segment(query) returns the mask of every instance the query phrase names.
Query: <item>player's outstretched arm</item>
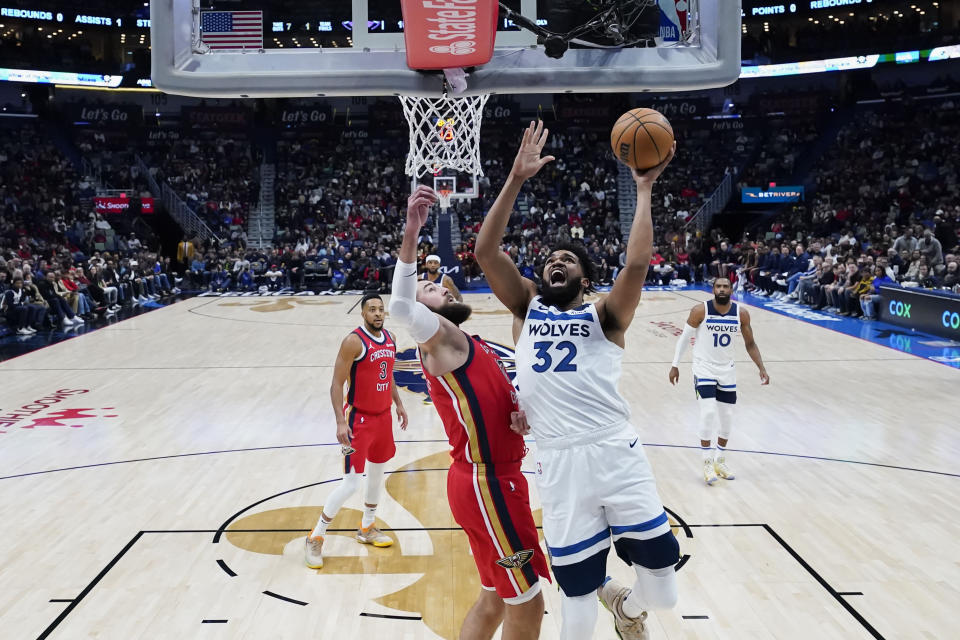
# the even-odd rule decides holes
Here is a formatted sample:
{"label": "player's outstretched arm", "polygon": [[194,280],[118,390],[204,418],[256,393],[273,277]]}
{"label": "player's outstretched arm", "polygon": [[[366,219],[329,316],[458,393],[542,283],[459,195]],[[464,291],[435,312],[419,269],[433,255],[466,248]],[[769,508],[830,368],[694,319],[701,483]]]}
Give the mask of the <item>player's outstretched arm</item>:
{"label": "player's outstretched arm", "polygon": [[501,242],[518,194],[525,180],[535,175],[543,166],[554,160],[553,156],[540,157],[549,132],[543,126],[543,122],[531,123],[524,132],[522,141],[512,169],[499,195],[486,216],[477,239],[475,253],[478,262],[494,294],[515,316],[524,317],[530,301],[536,293],[534,282],[522,277],[516,265],[500,248]]}
{"label": "player's outstretched arm", "polygon": [[758,368],[762,385],[768,385],[770,380],[766,370],[758,347],[755,341],[750,322],[750,316],[746,308],[740,307],[741,325],[741,330],[744,338],[746,349],[751,358]]}
{"label": "player's outstretched arm", "polygon": [[433,376],[442,375],[456,369],[465,362],[469,354],[469,342],[465,334],[450,321],[439,316],[417,300],[417,280],[416,255],[419,233],[427,218],[430,208],[437,200],[437,195],[431,188],[421,185],[408,199],[407,218],[400,251],[394,273],[389,309],[392,321],[406,328],[418,345],[424,357],[424,365]]}
{"label": "player's outstretched arm", "polygon": [[598,306],[604,331],[608,338],[618,343],[622,341],[622,334],[629,327],[640,299],[652,254],[653,242],[652,203],[652,186],[675,155],[676,147],[675,142],[664,161],[655,167],[645,170],[632,170],[637,187],[637,207],[631,227],[626,253],[626,262],[619,274],[609,294]]}
{"label": "player's outstretched arm", "polygon": [[350,333],[342,342],[335,362],[330,392],[330,396],[337,427],[337,438],[341,445],[350,446],[352,434],[344,416],[344,395],[343,390],[353,364],[363,351],[363,343],[355,333]]}
{"label": "player's outstretched arm", "polygon": [[675,385],[679,379],[679,361],[686,349],[690,344],[691,339],[695,336],[696,330],[705,319],[705,310],[703,304],[698,304],[693,307],[690,312],[682,333],[677,342],[671,368],[668,377],[670,382]]}

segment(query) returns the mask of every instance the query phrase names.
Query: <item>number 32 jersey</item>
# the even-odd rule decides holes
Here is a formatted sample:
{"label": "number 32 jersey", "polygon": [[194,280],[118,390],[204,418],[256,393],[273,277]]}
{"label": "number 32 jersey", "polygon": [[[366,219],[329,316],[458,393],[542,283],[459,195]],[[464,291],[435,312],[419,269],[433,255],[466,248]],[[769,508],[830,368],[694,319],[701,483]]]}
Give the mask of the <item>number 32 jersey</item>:
{"label": "number 32 jersey", "polygon": [[581,436],[602,429],[628,423],[630,418],[629,406],[618,390],[624,350],[607,339],[602,330],[595,305],[591,302],[566,311],[544,304],[538,295],[530,303],[516,347],[516,366],[520,408],[525,411],[533,435],[538,440]]}

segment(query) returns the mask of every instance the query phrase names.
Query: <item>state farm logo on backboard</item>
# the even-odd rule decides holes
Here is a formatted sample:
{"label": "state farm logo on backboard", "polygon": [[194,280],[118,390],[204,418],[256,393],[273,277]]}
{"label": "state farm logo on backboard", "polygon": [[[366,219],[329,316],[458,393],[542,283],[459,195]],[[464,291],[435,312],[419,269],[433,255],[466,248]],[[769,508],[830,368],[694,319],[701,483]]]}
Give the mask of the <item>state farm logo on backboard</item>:
{"label": "state farm logo on backboard", "polygon": [[439,69],[485,65],[492,58],[498,17],[498,4],[493,0],[402,0],[401,5],[403,16],[407,63],[412,69]]}
{"label": "state farm logo on backboard", "polygon": [[20,407],[0,414],[0,434],[8,433],[8,429],[16,427],[29,430],[44,427],[56,427],[79,428],[87,425],[92,420],[107,418],[117,418],[113,407],[93,408],[89,407],[56,409],[55,406],[78,395],[90,393],[88,389],[61,389]]}

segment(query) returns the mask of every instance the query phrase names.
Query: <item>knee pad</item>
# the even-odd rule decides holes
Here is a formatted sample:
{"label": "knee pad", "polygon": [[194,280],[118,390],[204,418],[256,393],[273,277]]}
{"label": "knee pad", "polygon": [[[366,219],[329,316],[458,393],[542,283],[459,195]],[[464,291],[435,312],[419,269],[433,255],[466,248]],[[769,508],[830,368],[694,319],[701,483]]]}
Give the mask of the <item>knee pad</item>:
{"label": "knee pad", "polygon": [[349,491],[351,496],[360,487],[362,480],[362,475],[354,472],[350,472],[345,474],[342,481],[342,485],[345,491]]}
{"label": "knee pad", "polygon": [[610,548],[605,548],[595,554],[577,563],[565,565],[552,564],[552,568],[558,585],[566,596],[571,598],[591,594],[599,588],[606,576],[606,560]]}
{"label": "knee pad", "polygon": [[636,565],[645,569],[656,570],[668,568],[672,571],[674,566],[679,562],[679,545],[675,536],[671,531],[650,539],[642,540],[631,538],[620,538],[614,542],[617,554],[627,565]]}
{"label": "knee pad", "polygon": [[719,438],[728,440],[732,429],[733,415],[735,405],[736,393],[732,391],[733,400],[729,402],[720,402],[718,397],[717,407],[720,419]]}
{"label": "knee pad", "polygon": [[[716,386],[705,387],[698,387],[698,394],[700,398],[698,403],[700,411],[699,434],[700,439],[704,441],[711,441],[717,431],[719,418],[717,403],[714,398],[716,394]],[[711,397],[705,397],[699,392],[710,389]]]}
{"label": "knee pad", "polygon": [[644,610],[668,610],[674,608],[678,601],[678,593],[676,573],[675,569],[671,567],[653,570],[636,567],[637,581],[634,591],[629,597],[633,599],[636,594],[636,603]]}

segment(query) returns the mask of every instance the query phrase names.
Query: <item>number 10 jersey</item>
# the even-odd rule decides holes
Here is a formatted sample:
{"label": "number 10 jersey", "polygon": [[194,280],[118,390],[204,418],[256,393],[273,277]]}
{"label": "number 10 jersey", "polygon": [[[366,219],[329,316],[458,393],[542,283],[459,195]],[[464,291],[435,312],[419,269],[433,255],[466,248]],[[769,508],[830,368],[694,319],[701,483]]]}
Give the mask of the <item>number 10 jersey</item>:
{"label": "number 10 jersey", "polygon": [[618,390],[624,350],[606,338],[602,330],[595,305],[591,302],[566,311],[544,304],[538,295],[531,300],[516,348],[516,365],[520,407],[525,411],[532,434],[538,442],[581,436],[614,426],[627,424],[631,418],[629,406]]}
{"label": "number 10 jersey", "polygon": [[704,301],[705,311],[705,318],[696,331],[692,367],[694,376],[705,383],[732,387],[735,383],[735,363],[736,353],[734,341],[741,331],[739,303],[733,302],[727,313],[721,314],[716,308],[713,300]]}

